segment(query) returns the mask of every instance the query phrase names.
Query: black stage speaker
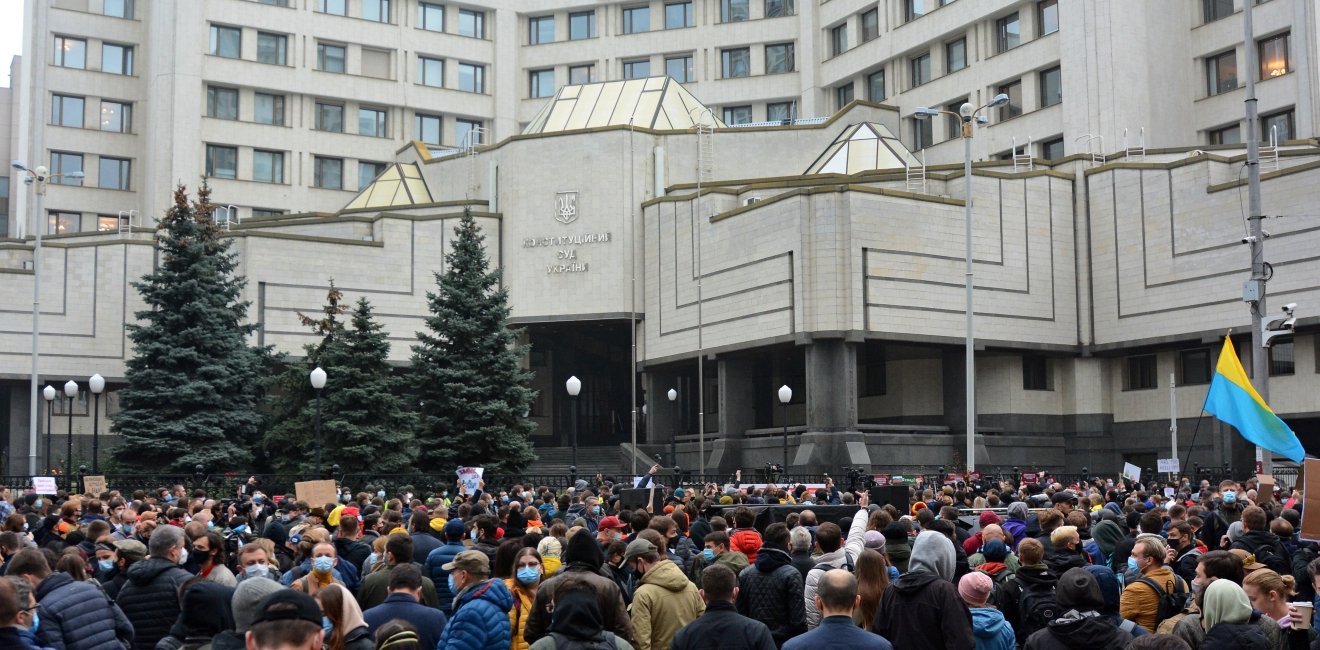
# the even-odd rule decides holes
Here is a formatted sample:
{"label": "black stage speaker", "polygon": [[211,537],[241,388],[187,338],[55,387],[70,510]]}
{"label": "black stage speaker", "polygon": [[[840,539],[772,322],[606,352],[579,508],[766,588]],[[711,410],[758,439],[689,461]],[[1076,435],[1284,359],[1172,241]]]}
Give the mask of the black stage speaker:
{"label": "black stage speaker", "polygon": [[[647,496],[651,491],[649,487],[645,489],[636,489],[630,488],[616,490],[622,512],[629,513],[637,509],[646,507]],[[664,506],[667,490],[660,488],[656,488],[653,504],[653,515],[662,515]]]}
{"label": "black stage speaker", "polygon": [[908,514],[910,509],[909,492],[909,486],[877,486],[869,488],[869,495],[870,503],[882,506],[891,504],[899,510],[900,514]]}

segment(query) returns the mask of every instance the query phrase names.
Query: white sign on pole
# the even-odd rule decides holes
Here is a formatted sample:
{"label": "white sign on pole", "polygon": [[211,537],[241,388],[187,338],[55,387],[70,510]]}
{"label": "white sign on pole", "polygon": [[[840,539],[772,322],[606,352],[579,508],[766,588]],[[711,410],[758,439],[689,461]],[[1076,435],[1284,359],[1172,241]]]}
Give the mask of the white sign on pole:
{"label": "white sign on pole", "polygon": [[1124,466],[1122,476],[1133,481],[1140,482],[1141,469],[1132,463],[1124,463]]}
{"label": "white sign on pole", "polygon": [[32,480],[35,493],[41,495],[55,495],[58,491],[57,483],[55,477],[45,476],[33,476]]}
{"label": "white sign on pole", "polygon": [[1171,458],[1169,459],[1158,459],[1157,462],[1159,472],[1164,473],[1176,473],[1180,471],[1180,464],[1178,458]]}
{"label": "white sign on pole", "polygon": [[485,469],[481,467],[459,467],[456,472],[458,479],[465,487],[467,494],[474,494],[478,489]]}

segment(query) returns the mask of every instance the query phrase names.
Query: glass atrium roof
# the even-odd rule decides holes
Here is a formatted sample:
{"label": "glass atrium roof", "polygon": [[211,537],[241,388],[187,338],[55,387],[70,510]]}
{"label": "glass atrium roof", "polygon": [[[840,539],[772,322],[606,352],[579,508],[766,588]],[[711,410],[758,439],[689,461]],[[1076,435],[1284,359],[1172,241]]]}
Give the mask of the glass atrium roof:
{"label": "glass atrium roof", "polygon": [[563,86],[527,126],[522,134],[537,134],[606,126],[628,125],[631,119],[634,126],[659,130],[685,130],[694,128],[699,122],[723,129],[725,124],[680,84],[668,77],[648,78]]}
{"label": "glass atrium roof", "polygon": [[880,123],[865,122],[847,127],[807,169],[804,174],[836,173],[841,174],[854,174],[870,170],[903,168],[922,165],[889,129]]}
{"label": "glass atrium roof", "polygon": [[427,204],[434,202],[417,165],[413,163],[392,163],[382,173],[356,196],[344,209],[349,210],[357,209],[399,207]]}

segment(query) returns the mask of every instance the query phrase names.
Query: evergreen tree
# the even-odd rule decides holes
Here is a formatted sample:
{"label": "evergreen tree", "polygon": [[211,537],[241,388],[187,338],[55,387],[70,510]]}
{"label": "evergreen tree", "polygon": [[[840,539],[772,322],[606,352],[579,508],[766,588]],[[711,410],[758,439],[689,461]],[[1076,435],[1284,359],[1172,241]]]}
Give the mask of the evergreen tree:
{"label": "evergreen tree", "polygon": [[436,273],[437,291],[427,293],[430,315],[426,318],[427,331],[417,333],[419,343],[412,348],[412,377],[420,399],[419,467],[425,472],[449,473],[459,466],[483,466],[488,473],[516,473],[536,458],[528,438],[533,425],[525,416],[535,393],[528,387],[533,374],[520,366],[527,347],[515,344],[519,333],[505,326],[509,313],[507,289],[500,287],[501,269],[490,269],[483,244],[484,238],[469,211],[465,210],[443,273]]}
{"label": "evergreen tree", "polygon": [[213,220],[208,187],[203,185],[191,205],[183,185],[175,189],[174,203],[157,226],[160,261],[156,270],[133,283],[149,309],[135,313],[136,322],[126,326],[135,354],[127,363],[128,386],[118,393],[122,410],[112,416],[112,431],[122,437],[112,456],[123,469],[191,473],[198,463],[209,471],[244,466],[252,461],[250,449],[264,420],[258,410],[266,367],[265,353],[247,343],[257,325],[247,322],[248,303],[240,299],[246,280],[235,274],[237,264],[230,240],[222,237]]}

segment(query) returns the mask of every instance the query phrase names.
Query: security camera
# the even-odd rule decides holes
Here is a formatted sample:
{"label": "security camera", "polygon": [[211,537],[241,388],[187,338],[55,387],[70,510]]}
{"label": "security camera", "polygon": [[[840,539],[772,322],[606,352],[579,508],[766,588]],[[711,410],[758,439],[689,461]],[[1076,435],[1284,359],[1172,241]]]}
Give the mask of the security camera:
{"label": "security camera", "polygon": [[1283,312],[1291,316],[1294,312],[1297,306],[1297,303],[1289,303],[1282,306],[1281,308]]}
{"label": "security camera", "polygon": [[1257,241],[1257,237],[1250,235],[1249,236],[1245,236],[1240,239],[1242,244],[1252,244]]}

